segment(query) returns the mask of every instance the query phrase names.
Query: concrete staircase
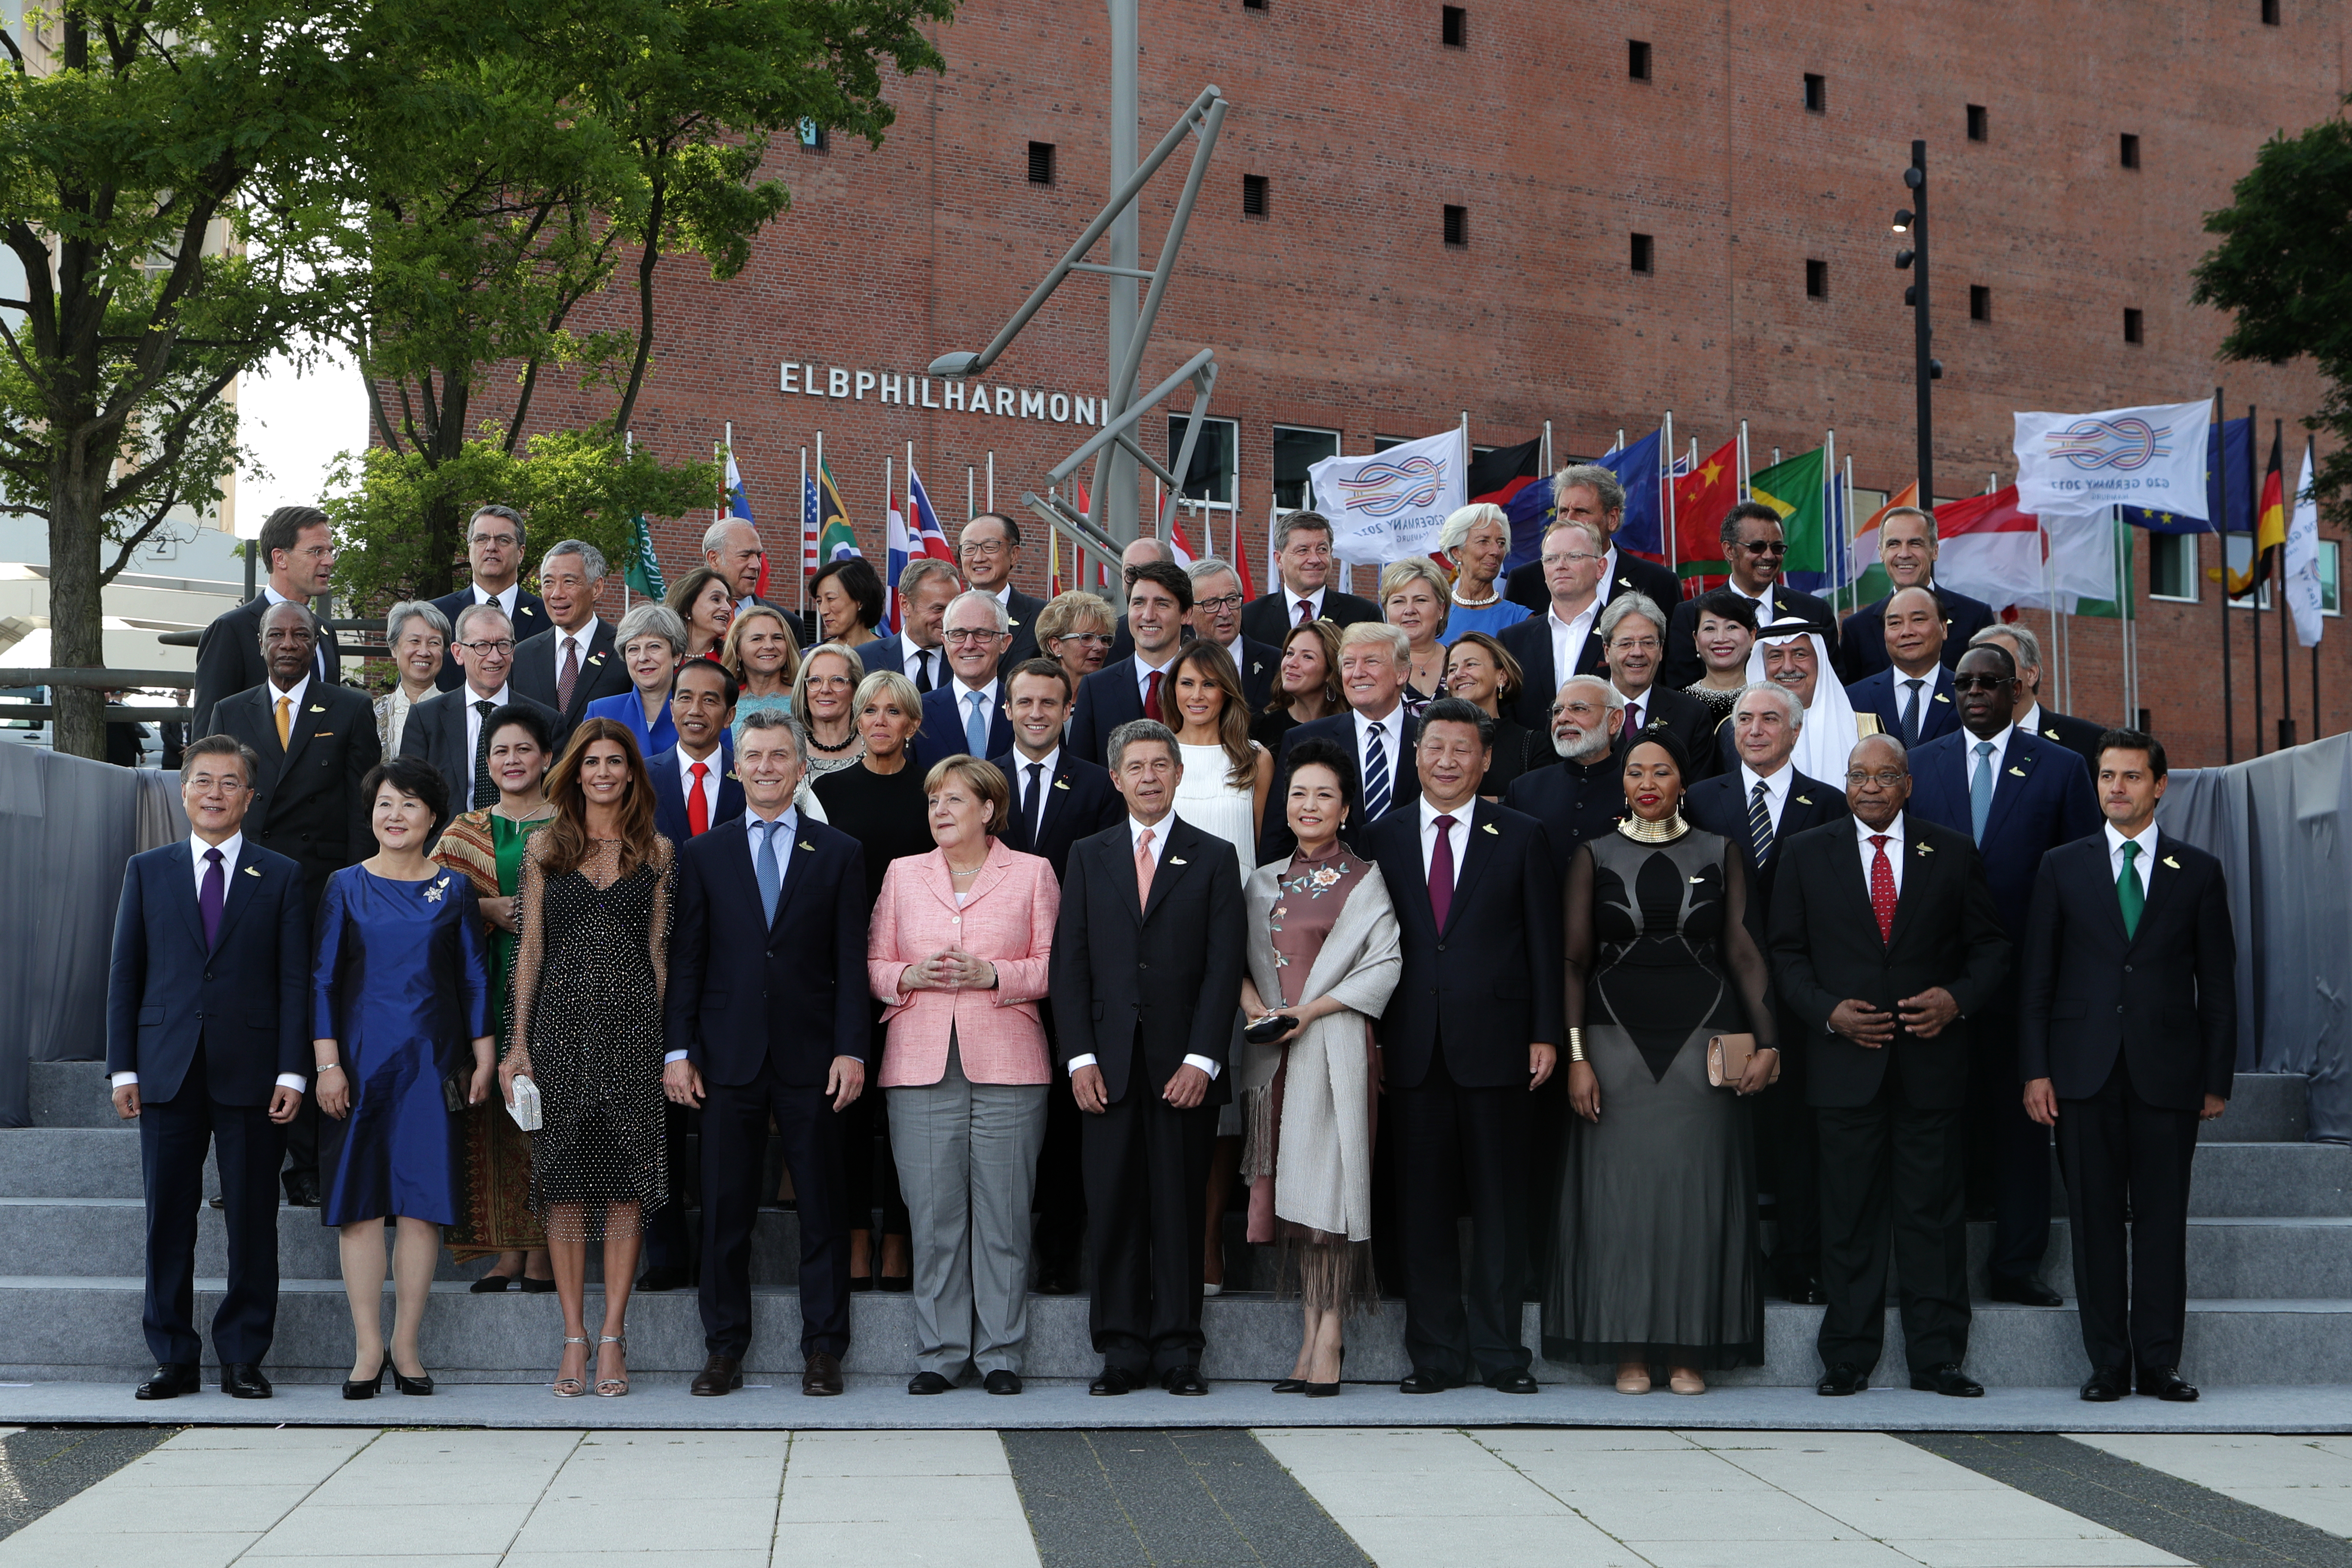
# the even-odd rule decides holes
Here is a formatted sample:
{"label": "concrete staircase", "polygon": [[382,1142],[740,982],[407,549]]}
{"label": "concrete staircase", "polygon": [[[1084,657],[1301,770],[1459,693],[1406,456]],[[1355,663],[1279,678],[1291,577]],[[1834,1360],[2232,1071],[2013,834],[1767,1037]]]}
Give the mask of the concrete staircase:
{"label": "concrete staircase", "polygon": [[[2207,1127],[2196,1166],[2189,1252],[2190,1308],[2184,1371],[2202,1384],[2352,1384],[2352,1147],[2305,1142],[2303,1079],[2284,1075],[2240,1075],[2228,1115]],[[143,1218],[137,1131],[112,1115],[100,1063],[55,1063],[32,1065],[33,1126],[0,1133],[0,1381],[133,1381],[150,1367],[141,1331]],[[536,1384],[551,1376],[562,1331],[553,1297],[465,1293],[479,1264],[461,1269],[445,1255],[424,1339],[427,1364],[447,1381]],[[270,1373],[283,1382],[335,1382],[350,1365],[350,1327],[332,1237],[311,1210],[279,1210],[282,1301]],[[1991,1386],[2070,1386],[2087,1372],[2073,1310],[2022,1309],[1979,1300],[1968,1370]],[[1297,1309],[1262,1291],[1234,1290],[1206,1303],[1207,1375],[1263,1380],[1286,1375],[1297,1347]],[[763,1212],[754,1247],[755,1327],[749,1373],[758,1382],[797,1375],[796,1216]],[[639,1294],[631,1305],[632,1366],[642,1375],[688,1374],[704,1356],[694,1296]],[[1033,1378],[1084,1378],[1095,1372],[1084,1298],[1033,1297],[1028,1368]],[[911,1371],[912,1321],[908,1298],[877,1293],[855,1297],[849,1373],[887,1375]],[[1772,1301],[1767,1313],[1768,1365],[1717,1378],[1724,1384],[1809,1385],[1820,1373],[1811,1345],[1819,1310]],[[1349,1374],[1376,1382],[1404,1373],[1400,1303],[1351,1327]],[[197,1323],[208,1323],[226,1264],[220,1217],[207,1207],[200,1218]],[[2065,1223],[2056,1222],[2044,1277],[2063,1293],[2073,1290]],[[1228,1250],[1236,1281],[1264,1278],[1234,1229]],[[1545,1381],[1598,1382],[1602,1370],[1538,1364]],[[1880,1380],[1900,1375],[1900,1331],[1892,1316]],[[1990,1226],[1971,1226],[1971,1264],[1980,1290]],[[1528,1307],[1527,1342],[1540,1343],[1535,1307]]]}

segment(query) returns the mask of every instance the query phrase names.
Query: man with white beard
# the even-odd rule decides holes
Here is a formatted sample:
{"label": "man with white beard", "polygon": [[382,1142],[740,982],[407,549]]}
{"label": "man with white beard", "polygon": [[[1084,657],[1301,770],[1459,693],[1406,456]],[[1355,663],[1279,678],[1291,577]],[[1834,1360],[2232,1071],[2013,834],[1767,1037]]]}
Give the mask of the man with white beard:
{"label": "man with white beard", "polygon": [[1571,676],[1559,689],[1548,714],[1553,746],[1562,760],[1555,766],[1531,769],[1511,783],[1503,798],[1505,806],[1537,817],[1545,824],[1559,873],[1563,879],[1579,843],[1612,829],[1624,811],[1619,751],[1625,700],[1602,676]]}

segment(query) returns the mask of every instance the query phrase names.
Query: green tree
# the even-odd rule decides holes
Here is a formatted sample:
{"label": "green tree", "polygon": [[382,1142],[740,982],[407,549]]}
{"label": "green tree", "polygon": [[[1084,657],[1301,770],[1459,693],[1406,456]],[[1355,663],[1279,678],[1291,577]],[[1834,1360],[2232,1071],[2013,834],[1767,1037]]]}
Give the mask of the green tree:
{"label": "green tree", "polygon": [[2340,524],[2352,524],[2352,123],[2339,116],[2291,137],[2275,136],[2262,148],[2251,171],[2234,184],[2232,205],[2206,216],[2205,228],[2222,239],[2194,268],[2192,300],[2231,313],[2233,320],[2220,351],[2226,359],[2284,364],[2309,354],[2327,385],[2322,407],[2303,423],[2335,438],[2315,474],[2315,493],[2323,515]]}

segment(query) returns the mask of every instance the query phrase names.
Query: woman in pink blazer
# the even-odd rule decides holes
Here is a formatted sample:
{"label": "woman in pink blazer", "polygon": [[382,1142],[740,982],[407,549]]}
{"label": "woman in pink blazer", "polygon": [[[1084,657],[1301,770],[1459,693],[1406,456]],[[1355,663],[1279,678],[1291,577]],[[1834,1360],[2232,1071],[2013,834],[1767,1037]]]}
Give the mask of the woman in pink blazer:
{"label": "woman in pink blazer", "polygon": [[1026,1324],[1033,1182],[1045,1122],[1050,1062],[1038,1003],[1045,994],[1060,889],[1046,859],[1008,849],[995,837],[1012,807],[1009,787],[994,765],[965,754],[936,763],[924,783],[935,852],[890,863],[869,926],[869,978],[887,1030],[878,1081],[887,1095],[892,1147],[913,1229],[913,1303],[919,1345],[910,1394],[947,1393],[971,1367],[991,1394],[1017,1394]]}

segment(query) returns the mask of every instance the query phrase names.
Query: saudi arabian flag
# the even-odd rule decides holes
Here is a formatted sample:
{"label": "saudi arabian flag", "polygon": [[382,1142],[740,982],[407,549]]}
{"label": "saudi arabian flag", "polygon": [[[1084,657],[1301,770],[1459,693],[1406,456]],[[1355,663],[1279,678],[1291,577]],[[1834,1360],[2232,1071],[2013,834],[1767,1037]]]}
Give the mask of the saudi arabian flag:
{"label": "saudi arabian flag", "polygon": [[1752,473],[1748,485],[1751,497],[1780,512],[1787,551],[1782,568],[1788,574],[1825,574],[1829,569],[1826,531],[1825,451],[1818,449]]}
{"label": "saudi arabian flag", "polygon": [[642,514],[633,514],[629,527],[630,558],[625,566],[624,581],[629,590],[648,599],[660,600],[666,592],[665,583],[650,536],[649,529]]}

